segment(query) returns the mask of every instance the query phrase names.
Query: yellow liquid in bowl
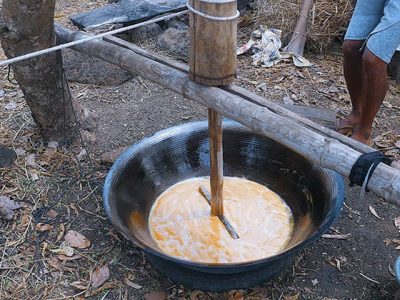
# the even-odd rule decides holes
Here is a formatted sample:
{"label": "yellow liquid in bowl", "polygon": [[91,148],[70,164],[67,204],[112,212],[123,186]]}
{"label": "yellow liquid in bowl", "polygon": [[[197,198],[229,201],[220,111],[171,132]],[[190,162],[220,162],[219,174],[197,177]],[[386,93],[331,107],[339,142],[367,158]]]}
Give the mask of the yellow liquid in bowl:
{"label": "yellow liquid in bowl", "polygon": [[252,261],[272,256],[283,250],[291,239],[293,231],[293,217],[290,209],[278,195],[266,187],[246,179],[230,177],[224,177],[224,188],[223,192],[224,206],[224,214],[238,234],[240,239],[233,239],[219,219],[211,214],[210,206],[198,190],[202,184],[210,191],[209,178],[195,178],[180,182],[170,187],[157,198],[150,212],[149,225],[151,235],[161,250],[168,255],[196,262],[209,263],[236,263]]}

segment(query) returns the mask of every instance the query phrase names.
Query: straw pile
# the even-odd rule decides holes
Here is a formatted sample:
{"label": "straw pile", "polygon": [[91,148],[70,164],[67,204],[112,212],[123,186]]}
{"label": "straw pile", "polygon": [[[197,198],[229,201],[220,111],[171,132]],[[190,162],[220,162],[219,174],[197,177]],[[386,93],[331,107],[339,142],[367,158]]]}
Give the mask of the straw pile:
{"label": "straw pile", "polygon": [[[340,40],[345,32],[351,16],[353,9],[354,0],[315,0],[313,7],[310,13],[310,19],[308,29],[306,46],[307,50],[319,53],[323,52],[329,48],[333,41]],[[269,27],[280,29],[283,31],[283,44],[286,45],[290,38],[297,20],[299,16],[302,0],[257,0],[257,23],[266,25]]]}

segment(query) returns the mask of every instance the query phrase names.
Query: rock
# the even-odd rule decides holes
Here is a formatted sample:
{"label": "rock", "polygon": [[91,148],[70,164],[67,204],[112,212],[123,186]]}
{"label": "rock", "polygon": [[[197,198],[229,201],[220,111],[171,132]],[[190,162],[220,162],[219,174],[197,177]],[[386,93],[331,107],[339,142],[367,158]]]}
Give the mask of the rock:
{"label": "rock", "polygon": [[289,97],[288,96],[284,96],[283,99],[284,104],[289,105],[294,105],[294,101]]}
{"label": "rock", "polygon": [[241,11],[247,8],[248,5],[252,4],[253,0],[238,0],[237,2],[238,10]]}
{"label": "rock", "polygon": [[163,33],[163,31],[159,25],[155,23],[144,26],[143,26],[133,29],[129,32],[133,43],[136,43],[150,39],[159,35]]}
{"label": "rock", "polygon": [[2,219],[2,218],[8,221],[11,221],[14,217],[14,210],[21,208],[21,205],[18,203],[12,200],[8,197],[4,196],[0,196],[0,219]]}
{"label": "rock", "polygon": [[183,22],[179,21],[176,19],[171,19],[167,21],[167,26],[170,28],[174,28],[180,30],[189,30],[189,26]]}
{"label": "rock", "polygon": [[166,296],[164,292],[158,291],[151,291],[150,293],[146,293],[144,296],[144,300],[165,300],[166,298]]}
{"label": "rock", "polygon": [[183,10],[186,6],[186,0],[170,0],[166,1],[154,0],[120,0],[115,3],[111,3],[88,12],[84,12],[73,16],[70,18],[74,25],[78,26],[80,29],[85,28],[94,28],[98,26],[103,26],[109,24],[117,24],[115,23],[128,24],[139,23],[157,16],[168,13],[172,11]]}
{"label": "rock", "polygon": [[14,150],[10,149],[7,148],[1,145],[0,146],[0,167],[2,168],[11,166],[15,160],[17,156],[16,152]]}
{"label": "rock", "polygon": [[132,74],[102,60],[66,48],[63,52],[63,60],[67,78],[69,81],[82,83],[85,84],[90,84],[106,86],[113,86],[122,84],[133,78]]}
{"label": "rock", "polygon": [[189,57],[189,44],[190,36],[188,31],[184,30],[180,30],[173,28],[168,28],[158,39],[157,44],[160,49],[165,50],[172,55],[184,60],[187,61]]}
{"label": "rock", "polygon": [[101,163],[106,164],[113,164],[117,159],[120,155],[128,149],[128,147],[121,147],[111,151],[103,153],[100,157],[101,161]]}
{"label": "rock", "polygon": [[81,134],[83,141],[89,145],[94,145],[96,142],[96,137],[95,133],[91,132],[87,130],[81,130]]}

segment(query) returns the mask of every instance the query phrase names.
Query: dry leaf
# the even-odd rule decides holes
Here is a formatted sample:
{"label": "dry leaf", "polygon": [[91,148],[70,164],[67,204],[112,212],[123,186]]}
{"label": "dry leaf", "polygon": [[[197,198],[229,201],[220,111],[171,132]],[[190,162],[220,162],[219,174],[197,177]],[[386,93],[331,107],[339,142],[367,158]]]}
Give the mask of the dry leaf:
{"label": "dry leaf", "polygon": [[392,241],[389,239],[384,239],[383,241],[385,245],[386,246],[390,245]]}
{"label": "dry leaf", "polygon": [[17,108],[17,104],[14,102],[12,101],[10,102],[5,105],[4,106],[5,109],[8,110],[15,110],[13,109]]}
{"label": "dry leaf", "polygon": [[56,257],[52,257],[48,262],[49,265],[53,268],[59,270],[61,270],[61,265],[59,261]]}
{"label": "dry leaf", "polygon": [[126,284],[131,287],[138,290],[142,288],[142,286],[135,283],[134,283],[128,279],[126,277],[125,282]]}
{"label": "dry leaf", "polygon": [[383,220],[377,213],[375,209],[370,205],[369,208],[370,212],[377,218],[381,220]]}
{"label": "dry leaf", "polygon": [[336,268],[340,271],[341,271],[341,263],[340,259],[335,258],[331,258],[327,260],[329,264]]}
{"label": "dry leaf", "polygon": [[398,140],[395,144],[396,147],[400,149],[400,140]]}
{"label": "dry leaf", "polygon": [[87,282],[79,281],[73,281],[75,282],[71,282],[70,285],[80,290],[85,290],[89,287],[88,286]]}
{"label": "dry leaf", "polygon": [[41,257],[45,257],[46,251],[48,247],[48,243],[46,242],[45,242],[41,245],[43,245],[42,251],[41,255],[43,256]]}
{"label": "dry leaf", "polygon": [[21,205],[16,202],[12,200],[8,197],[4,196],[0,196],[0,219],[3,218],[6,220],[10,221],[13,219],[14,215],[14,210],[17,209],[21,208]]}
{"label": "dry leaf", "polygon": [[394,220],[394,223],[397,228],[400,229],[400,217],[396,217]]}
{"label": "dry leaf", "polygon": [[239,291],[234,291],[229,298],[229,300],[243,300],[244,298],[243,293]]}
{"label": "dry leaf", "polygon": [[86,149],[84,149],[76,156],[80,162],[84,157],[85,155],[86,157],[87,153]]}
{"label": "dry leaf", "polygon": [[59,226],[59,234],[57,236],[55,243],[59,242],[63,237],[65,232],[65,226],[62,222]]}
{"label": "dry leaf", "polygon": [[92,297],[104,291],[105,290],[109,290],[117,288],[121,286],[120,282],[118,281],[111,281],[104,283],[102,286],[97,289],[90,291],[86,292],[85,294],[85,298]]}
{"label": "dry leaf", "polygon": [[340,271],[341,271],[341,261],[339,259],[335,259],[336,264],[336,268]]}
{"label": "dry leaf", "polygon": [[388,266],[388,270],[391,275],[396,278],[395,272],[394,271],[390,263]]}
{"label": "dry leaf", "polygon": [[300,294],[298,292],[297,294],[285,296],[283,296],[283,300],[298,300],[300,298]]}
{"label": "dry leaf", "polygon": [[53,16],[55,17],[53,18],[57,20],[62,18],[65,17],[65,14],[61,13],[57,13]]}
{"label": "dry leaf", "polygon": [[61,260],[62,261],[71,261],[76,260],[82,258],[82,256],[78,254],[74,255],[70,257],[66,256],[67,255],[59,254],[61,255],[57,255],[57,259]]}
{"label": "dry leaf", "polygon": [[190,293],[190,300],[197,300],[205,298],[205,294],[204,292],[199,290],[196,290]]}
{"label": "dry leaf", "polygon": [[74,253],[74,249],[69,246],[64,242],[63,242],[58,249],[54,249],[50,250],[52,252],[58,254],[64,255],[70,257],[72,257]]}
{"label": "dry leaf", "polygon": [[33,167],[34,167],[38,166],[36,164],[35,156],[34,154],[30,154],[30,155],[26,157],[26,165]]}
{"label": "dry leaf", "polygon": [[101,286],[108,279],[110,275],[108,266],[106,265],[96,269],[93,273],[92,276],[92,283],[91,281],[92,288],[97,288]]}
{"label": "dry leaf", "polygon": [[33,172],[29,172],[30,176],[31,176],[31,180],[34,181],[40,180],[39,179],[39,175],[35,172],[31,171]]}
{"label": "dry leaf", "polygon": [[64,239],[66,243],[70,246],[74,248],[78,248],[83,249],[88,248],[91,244],[91,242],[84,236],[78,232],[71,230],[69,230],[65,236]]}
{"label": "dry leaf", "polygon": [[48,142],[47,146],[48,148],[52,148],[54,149],[58,148],[59,144],[59,142],[55,141],[52,141]]}
{"label": "dry leaf", "polygon": [[166,296],[164,292],[158,291],[152,291],[152,292],[145,294],[144,297],[145,300],[165,300],[166,298]]}
{"label": "dry leaf", "polygon": [[50,218],[53,219],[57,217],[58,213],[58,212],[53,209],[50,209],[47,213],[46,215]]}
{"label": "dry leaf", "polygon": [[53,226],[49,224],[41,223],[39,223],[35,225],[35,230],[39,232],[51,231],[49,230],[51,230]]}

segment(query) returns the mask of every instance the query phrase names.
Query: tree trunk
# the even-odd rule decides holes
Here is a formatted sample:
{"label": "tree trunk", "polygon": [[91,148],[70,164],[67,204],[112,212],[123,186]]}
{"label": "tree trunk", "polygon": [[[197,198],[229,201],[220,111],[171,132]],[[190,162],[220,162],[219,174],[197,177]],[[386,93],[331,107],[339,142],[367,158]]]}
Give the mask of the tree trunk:
{"label": "tree trunk", "polygon": [[301,9],[299,18],[297,22],[291,39],[287,47],[287,51],[293,53],[303,56],[307,35],[307,25],[309,17],[308,16],[311,9],[313,5],[313,0],[304,0]]}
{"label": "tree trunk", "polygon": [[[59,51],[21,62],[12,65],[15,77],[22,90],[33,117],[40,129],[45,140],[54,140],[68,142],[72,140],[75,136],[77,126],[73,110],[73,104],[79,117],[83,112],[83,108],[73,101],[65,75],[63,70],[61,52]],[[0,26],[0,38],[3,49],[7,57],[10,58],[50,47],[56,45],[56,37],[54,31],[54,20],[55,0],[3,0]]]}

